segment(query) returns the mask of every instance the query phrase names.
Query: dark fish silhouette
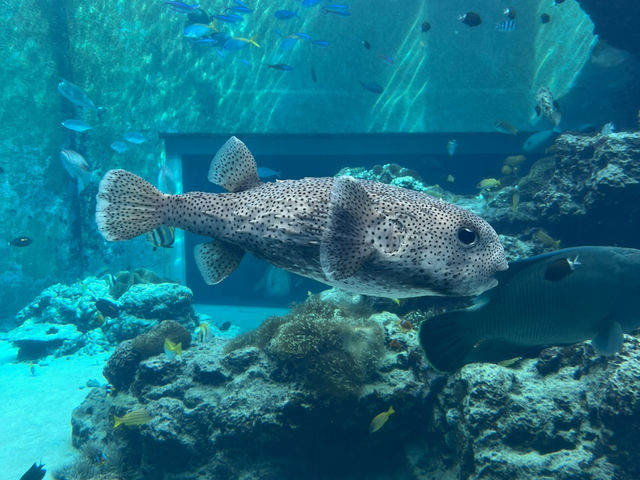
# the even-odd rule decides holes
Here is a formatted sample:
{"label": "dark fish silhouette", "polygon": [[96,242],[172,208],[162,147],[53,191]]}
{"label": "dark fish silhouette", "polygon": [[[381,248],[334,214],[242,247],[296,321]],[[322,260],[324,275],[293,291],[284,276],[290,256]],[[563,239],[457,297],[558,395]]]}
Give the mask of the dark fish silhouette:
{"label": "dark fish silhouette", "polygon": [[468,12],[459,16],[459,20],[463,23],[471,27],[479,26],[482,22],[482,20],[479,14],[474,12]]}
{"label": "dark fish silhouette", "polygon": [[440,371],[451,371],[473,362],[497,362],[515,357],[535,355],[546,346],[571,344],[591,339],[600,352],[611,354],[619,350],[623,340],[623,333],[632,331],[640,326],[640,319],[637,313],[640,308],[640,250],[615,247],[576,247],[553,252],[510,264],[508,271],[497,274],[499,285],[478,298],[476,306],[463,310],[449,312],[424,321],[420,327],[420,342],[430,363]]}
{"label": "dark fish silhouette", "polygon": [[369,81],[365,82],[361,81],[359,82],[364,89],[376,94],[380,94],[383,93],[384,89],[381,85],[376,82],[372,81]]}
{"label": "dark fish silhouette", "polygon": [[43,468],[44,464],[37,465],[35,462],[19,480],[42,480],[46,474],[46,470]]}

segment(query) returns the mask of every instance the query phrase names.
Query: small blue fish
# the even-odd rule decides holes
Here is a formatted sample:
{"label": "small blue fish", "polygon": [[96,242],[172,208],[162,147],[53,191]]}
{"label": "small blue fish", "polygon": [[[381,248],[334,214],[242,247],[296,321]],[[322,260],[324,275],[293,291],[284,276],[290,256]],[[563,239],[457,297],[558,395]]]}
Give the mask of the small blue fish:
{"label": "small blue fish", "polygon": [[252,13],[253,10],[245,6],[238,6],[240,5],[236,6],[229,7],[224,11],[231,11],[236,13],[245,14]]}
{"label": "small blue fish", "polygon": [[80,87],[65,80],[62,80],[58,85],[57,89],[61,95],[70,101],[75,105],[84,108],[90,109],[98,112],[99,110],[91,99]]}
{"label": "small blue fish", "polygon": [[191,24],[186,27],[183,32],[183,37],[188,39],[197,40],[216,32],[215,29],[209,25],[197,23]]}
{"label": "small blue fish", "polygon": [[345,9],[332,9],[328,7],[323,7],[323,11],[324,10],[326,14],[333,14],[339,16],[349,16],[351,15],[350,11],[349,11]]}
{"label": "small blue fish", "polygon": [[310,40],[311,36],[309,34],[301,32],[297,32],[292,35],[293,36],[303,40]]}
{"label": "small blue fish", "polygon": [[190,13],[200,8],[200,4],[189,5],[185,3],[178,1],[170,1],[166,0],[164,3],[171,8],[176,12],[181,13]]}
{"label": "small blue fish", "polygon": [[217,15],[213,15],[213,18],[227,23],[237,23],[243,21],[244,18],[242,16],[233,14],[223,15],[224,14],[219,14]]}
{"label": "small blue fish", "polygon": [[320,40],[316,40],[309,42],[313,45],[321,48],[325,48],[329,46],[329,42],[328,41]]}
{"label": "small blue fish", "polygon": [[93,129],[94,127],[79,119],[67,119],[62,122],[61,125],[66,128],[73,131],[80,132],[84,132],[88,130]]}
{"label": "small blue fish", "polygon": [[268,67],[271,68],[278,70],[286,71],[290,71],[293,70],[293,67],[289,65],[280,63],[276,64],[268,64]]}
{"label": "small blue fish", "polygon": [[447,154],[448,152],[449,156],[453,156],[458,146],[458,142],[454,139],[450,139],[446,146]]}
{"label": "small blue fish", "polygon": [[298,17],[299,19],[298,13],[298,9],[294,10],[296,11],[286,10],[279,10],[274,13],[274,16],[278,19],[283,20],[290,19],[294,17]]}
{"label": "small blue fish", "polygon": [[510,32],[515,30],[516,28],[516,24],[513,20],[509,19],[507,19],[497,24],[496,25],[496,30],[502,32]]}
{"label": "small blue fish", "polygon": [[383,93],[384,89],[381,85],[376,82],[373,81],[365,82],[360,81],[361,86],[366,90],[376,94],[379,94]]}
{"label": "small blue fish", "polygon": [[141,144],[146,142],[147,138],[142,135],[141,133],[134,131],[129,131],[124,134],[124,139],[128,142],[134,144]]}
{"label": "small blue fish", "polygon": [[247,5],[241,0],[234,0],[236,4],[243,7],[247,7]]}
{"label": "small blue fish", "polygon": [[129,148],[125,142],[121,141],[114,141],[114,142],[110,144],[110,148],[119,153],[123,153],[128,150],[129,150]]}
{"label": "small blue fish", "polygon": [[303,0],[303,4],[302,2],[303,7],[312,7],[319,4],[322,0]]}

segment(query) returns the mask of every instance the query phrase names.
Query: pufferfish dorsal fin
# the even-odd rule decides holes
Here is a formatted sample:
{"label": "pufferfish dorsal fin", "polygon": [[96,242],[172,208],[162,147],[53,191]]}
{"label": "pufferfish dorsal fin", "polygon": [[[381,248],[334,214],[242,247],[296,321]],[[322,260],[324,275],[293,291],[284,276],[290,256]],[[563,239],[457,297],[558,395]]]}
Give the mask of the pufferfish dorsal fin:
{"label": "pufferfish dorsal fin", "polygon": [[367,222],[372,218],[372,202],[364,187],[353,178],[346,176],[335,179],[331,190],[326,231],[323,234],[320,246],[320,260],[323,271],[328,280],[342,280],[355,274],[368,259],[374,251],[374,247],[371,243],[366,241],[367,235]]}
{"label": "pufferfish dorsal fin", "polygon": [[244,254],[244,250],[234,245],[215,239],[207,243],[196,245],[194,249],[195,260],[198,268],[205,282],[210,285],[217,284],[223,280],[237,268]]}
{"label": "pufferfish dorsal fin", "polygon": [[208,180],[222,187],[230,192],[236,192],[253,188],[261,183],[258,176],[257,166],[254,158],[244,143],[233,135],[217,152],[211,163],[208,175]]}

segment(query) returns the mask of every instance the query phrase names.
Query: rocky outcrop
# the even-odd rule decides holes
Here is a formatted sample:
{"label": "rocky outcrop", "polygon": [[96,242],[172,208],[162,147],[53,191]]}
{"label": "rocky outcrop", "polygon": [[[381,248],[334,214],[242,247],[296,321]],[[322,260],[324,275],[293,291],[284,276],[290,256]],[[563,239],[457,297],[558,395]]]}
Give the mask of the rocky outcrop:
{"label": "rocky outcrop", "polygon": [[[18,327],[5,334],[5,338],[21,348],[21,358],[34,359],[48,354],[61,355],[72,353],[81,348],[87,348],[86,354],[110,348],[119,342],[133,338],[150,329],[161,321],[170,320],[181,324],[188,340],[190,331],[195,327],[197,318],[192,306],[192,293],[189,288],[173,283],[152,283],[156,277],[147,272],[144,277],[138,270],[135,275],[128,276],[121,272],[119,278],[128,278],[132,281],[117,300],[110,294],[114,285],[121,285],[108,276],[102,278],[90,277],[71,285],[57,284],[47,288],[15,316]],[[154,354],[163,350],[161,346]]]}
{"label": "rocky outcrop", "polygon": [[72,324],[56,324],[47,322],[37,323],[27,320],[20,326],[3,335],[3,339],[9,341],[15,346],[19,348],[17,360],[34,360],[53,353],[64,354],[70,354],[75,352],[85,344],[82,333]]}
{"label": "rocky outcrop", "polygon": [[[427,368],[418,349],[413,328],[391,313],[377,314],[370,318],[349,318],[337,309],[325,310],[317,303],[315,310],[305,309],[290,317],[269,319],[257,332],[232,343],[220,338],[194,345],[184,353],[181,361],[170,361],[163,355],[140,362],[130,389],[119,393],[106,403],[103,392],[93,392],[73,416],[74,445],[101,442],[104,448],[115,445],[131,454],[128,466],[147,479],[162,474],[164,478],[250,479],[335,478],[378,470],[389,473],[408,466],[401,449],[402,442],[415,434],[416,425],[425,424],[432,392],[444,377]],[[138,408],[145,408],[153,418],[147,425],[114,429],[105,419]],[[378,433],[370,435],[368,431],[370,420],[391,405],[398,411]]]}
{"label": "rocky outcrop", "polygon": [[640,218],[640,133],[615,133],[607,135],[598,134],[594,136],[567,134],[561,135],[556,141],[552,158],[542,159],[543,165],[536,164],[527,177],[522,179],[521,186],[525,200],[531,199],[540,224],[562,234],[562,239],[568,244],[618,244],[626,238],[634,238],[629,234],[636,229]]}
{"label": "rocky outcrop", "polygon": [[638,18],[640,18],[640,4],[634,0],[620,0],[613,2],[598,0],[577,0],[581,7],[590,17],[594,24],[594,34],[599,36],[613,46],[617,48],[625,50],[640,56],[640,31],[638,28]]}
{"label": "rocky outcrop", "polygon": [[[636,433],[640,425],[640,404],[635,393],[640,376],[640,341],[627,335],[622,352],[608,358],[596,355],[590,344],[548,349],[538,358],[516,361],[510,367],[491,364],[472,364],[446,377],[426,365],[410,319],[420,316],[379,313],[360,317],[362,305],[350,311],[316,299],[287,317],[271,317],[255,332],[234,341],[218,338],[192,346],[179,361],[160,355],[139,362],[130,387],[111,397],[95,390],[72,416],[74,446],[89,444],[108,450],[119,450],[130,479],[163,477],[168,480],[221,479],[375,478],[380,479],[519,479],[540,478],[598,480],[603,478],[638,479]],[[113,428],[111,418],[142,407],[153,417],[146,425]],[[367,431],[372,418],[391,406],[397,411],[377,433]],[[355,305],[337,298],[337,303]]]}
{"label": "rocky outcrop", "polygon": [[490,478],[495,480],[520,478],[587,479],[613,478],[623,480],[639,479],[640,467],[636,459],[640,449],[634,436],[640,426],[640,402],[633,392],[640,378],[640,341],[627,336],[623,351],[609,358],[596,355],[590,344],[580,344],[572,347],[547,349],[539,359],[524,361],[512,368],[489,364],[471,364],[449,377],[442,391],[438,394],[433,411],[430,444],[425,446],[426,454],[415,456],[416,473],[427,479],[432,471],[444,472],[445,478],[479,479]]}

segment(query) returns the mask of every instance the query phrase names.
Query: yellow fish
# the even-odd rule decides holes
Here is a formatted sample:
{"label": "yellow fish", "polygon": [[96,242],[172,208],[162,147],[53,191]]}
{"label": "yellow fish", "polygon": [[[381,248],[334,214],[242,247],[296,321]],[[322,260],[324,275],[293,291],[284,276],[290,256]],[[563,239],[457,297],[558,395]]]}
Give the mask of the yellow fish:
{"label": "yellow fish", "polygon": [[370,424],[369,429],[369,433],[373,433],[379,430],[386,423],[389,418],[391,414],[396,413],[391,405],[388,410],[377,415],[373,418]]}
{"label": "yellow fish", "polygon": [[255,40],[256,37],[255,36],[250,39],[245,38],[241,37],[232,37],[232,40],[240,41],[246,43],[253,45],[258,48],[262,48],[260,46]]}
{"label": "yellow fish", "polygon": [[557,249],[560,248],[561,240],[557,240],[551,237],[548,233],[541,229],[540,229],[535,233],[535,238],[546,247],[549,247]]}
{"label": "yellow fish", "polygon": [[174,360],[178,356],[182,354],[181,342],[176,343],[172,342],[169,338],[165,338],[164,349],[165,353],[170,360]]}
{"label": "yellow fish", "polygon": [[147,423],[151,420],[151,416],[144,409],[140,409],[129,412],[122,417],[114,416],[114,428],[117,428],[119,425],[132,426],[142,425]]}
{"label": "yellow fish", "polygon": [[519,204],[520,194],[516,187],[513,192],[512,197],[512,212],[516,213]]}
{"label": "yellow fish", "polygon": [[486,178],[482,180],[477,184],[477,188],[479,188],[483,190],[489,190],[497,187],[500,185],[500,181],[494,178]]}
{"label": "yellow fish", "polygon": [[211,333],[209,325],[205,322],[201,322],[198,328],[198,335],[197,333],[198,342],[202,343],[210,339],[211,337]]}

